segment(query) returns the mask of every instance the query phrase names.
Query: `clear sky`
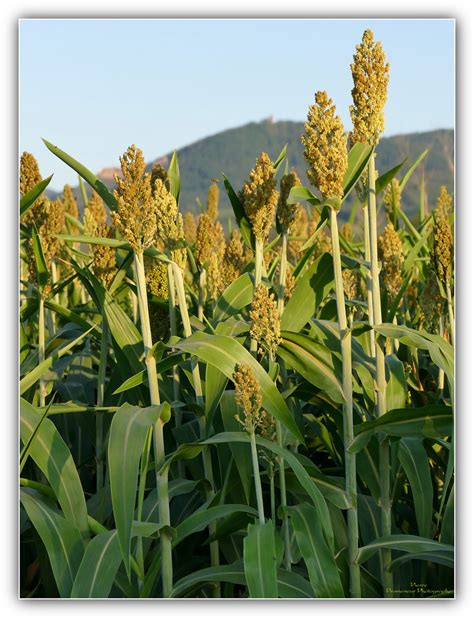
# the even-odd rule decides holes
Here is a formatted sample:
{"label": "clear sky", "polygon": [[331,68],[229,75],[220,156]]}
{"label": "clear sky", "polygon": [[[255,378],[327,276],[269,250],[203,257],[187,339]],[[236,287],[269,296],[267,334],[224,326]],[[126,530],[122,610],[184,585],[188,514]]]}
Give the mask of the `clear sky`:
{"label": "clear sky", "polygon": [[94,171],[118,164],[118,156],[133,142],[142,148],[148,161],[214,133],[273,115],[276,120],[303,120],[317,90],[328,90],[348,130],[352,81],[349,67],[355,47],[367,27],[371,27],[377,40],[381,40],[390,66],[389,101],[386,108],[386,135],[454,127],[454,22],[450,20],[208,20],[58,20],[44,19],[20,21],[20,151],[28,150],[37,156],[43,176],[55,173],[51,187],[60,190],[65,182],[76,184],[76,174],[46,150],[40,137],[53,142]]}

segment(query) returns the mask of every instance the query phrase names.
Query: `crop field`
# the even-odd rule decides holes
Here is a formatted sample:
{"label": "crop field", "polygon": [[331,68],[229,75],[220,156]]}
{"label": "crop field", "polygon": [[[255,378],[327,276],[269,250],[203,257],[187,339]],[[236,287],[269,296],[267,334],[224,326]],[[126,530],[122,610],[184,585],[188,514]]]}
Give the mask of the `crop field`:
{"label": "crop field", "polygon": [[[287,151],[255,153],[255,164],[242,186],[233,186],[231,177],[211,178],[208,197],[199,215],[180,211],[180,169],[176,154],[167,169],[157,164],[147,173],[143,151],[133,144],[122,154],[115,189],[109,190],[84,164],[45,139],[45,147],[78,174],[81,192],[78,200],[69,185],[54,201],[44,193],[52,177],[43,178],[32,153],[20,154],[20,252],[19,595],[24,598],[315,598],[445,598],[454,596],[455,452],[453,426],[455,309],[454,304],[454,199],[445,186],[435,187],[436,203],[428,203],[423,175],[419,188],[419,213],[413,220],[404,213],[404,190],[428,152],[388,169],[377,169],[377,145],[383,133],[390,69],[381,43],[366,29],[348,70],[353,75],[351,126],[344,127],[329,93],[319,89],[309,104],[302,142],[308,174],[302,179],[288,164]],[[233,207],[232,227],[219,219],[219,203]],[[350,210],[342,224],[338,213]]]}

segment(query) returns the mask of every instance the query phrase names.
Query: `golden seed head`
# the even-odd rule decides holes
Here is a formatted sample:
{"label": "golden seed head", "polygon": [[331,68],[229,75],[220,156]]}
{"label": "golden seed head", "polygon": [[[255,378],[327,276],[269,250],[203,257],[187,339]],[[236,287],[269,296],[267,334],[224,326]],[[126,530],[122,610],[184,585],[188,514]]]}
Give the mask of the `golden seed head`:
{"label": "golden seed head", "polygon": [[23,196],[35,187],[42,179],[38,164],[36,158],[30,153],[26,151],[22,153],[20,160],[20,194]]}
{"label": "golden seed head", "polygon": [[433,232],[432,264],[439,279],[444,283],[450,281],[452,273],[453,251],[453,235],[448,216],[449,209],[451,208],[452,201],[444,186],[442,187],[438,201],[438,205],[434,213],[434,218],[435,226]]}
{"label": "golden seed head", "polygon": [[358,271],[349,269],[344,269],[342,274],[343,282],[344,294],[347,300],[353,300],[357,298],[359,294],[360,284],[360,279]]}
{"label": "golden seed head", "polygon": [[[114,248],[109,246],[94,244],[93,247],[93,272],[105,288],[109,287],[113,280],[116,272],[116,253]],[[111,227],[104,223],[96,226],[95,235],[102,238],[113,238],[113,231]]]}
{"label": "golden seed head", "polygon": [[378,240],[380,257],[382,264],[382,270],[381,274],[386,288],[390,296],[394,298],[398,293],[402,283],[402,270],[404,259],[401,239],[390,221],[386,226],[382,235],[380,235]]}
{"label": "golden seed head", "polygon": [[260,387],[250,366],[246,364],[236,365],[232,378],[235,385],[235,399],[237,404],[243,413],[243,421],[238,414],[236,418],[244,427],[248,434],[252,434],[259,425],[261,421],[261,415],[262,397]]}
{"label": "golden seed head", "polygon": [[154,192],[157,179],[158,180],[161,180],[165,185],[168,191],[170,191],[170,183],[168,174],[165,168],[159,163],[155,163],[152,167],[151,174],[151,179],[152,189]]}
{"label": "golden seed head", "polygon": [[151,258],[145,256],[144,264],[145,262],[146,282],[148,291],[155,296],[162,300],[168,300],[169,294],[167,265],[164,262]]}
{"label": "golden seed head", "polygon": [[207,273],[206,280],[209,299],[216,300],[224,290],[224,284],[222,264],[221,260],[217,254],[213,253],[210,258],[207,268]]}
{"label": "golden seed head", "polygon": [[428,269],[428,277],[419,301],[420,313],[420,321],[424,328],[429,332],[438,333],[439,319],[440,315],[443,315],[443,299],[441,296],[435,272],[432,267]]}
{"label": "golden seed head", "polygon": [[270,294],[266,286],[262,283],[257,286],[254,294],[249,314],[251,322],[250,333],[251,338],[257,341],[260,355],[263,355],[267,349],[271,358],[275,357],[276,351],[281,341],[280,334],[280,318],[277,305],[274,299],[274,294]]}
{"label": "golden seed head", "polygon": [[389,184],[384,195],[383,201],[385,206],[386,213],[391,213],[394,208],[399,210],[401,202],[401,195],[400,184],[397,178],[393,178]]}
{"label": "golden seed head", "polygon": [[302,136],[302,142],[304,146],[304,157],[309,166],[307,174],[310,181],[321,193],[326,198],[343,198],[343,183],[348,164],[347,145],[347,139],[344,133],[344,128],[339,116],[335,115],[336,107],[325,91],[318,91],[315,96],[315,104],[309,107],[308,120],[305,124],[305,130],[306,134]]}
{"label": "golden seed head", "polygon": [[201,269],[208,267],[212,255],[216,253],[221,262],[225,251],[225,238],[223,229],[221,224],[210,217],[208,213],[205,212],[200,215],[197,231],[196,244],[196,259],[198,264]]}
{"label": "golden seed head", "polygon": [[164,248],[168,252],[170,259],[183,268],[186,262],[187,255],[184,243],[184,231],[182,215],[178,210],[178,206],[176,200],[165,182],[158,177],[154,185],[154,196],[156,207],[156,211],[157,231],[159,239],[163,242]]}
{"label": "golden seed head", "polygon": [[278,221],[283,228],[289,231],[292,231],[293,225],[292,225],[295,219],[297,211],[297,204],[288,204],[288,199],[291,189],[297,186],[301,186],[301,182],[295,170],[291,170],[288,174],[282,176],[280,183],[280,193],[277,206],[277,217]]}
{"label": "golden seed head", "polygon": [[117,210],[112,213],[112,221],[122,235],[127,239],[134,252],[140,253],[153,244],[156,239],[157,227],[157,219],[156,215],[157,205],[152,195],[151,174],[145,172],[145,162],[142,151],[134,145],[131,145],[120,159],[122,176],[115,175],[117,187],[114,193],[118,203]]}
{"label": "golden seed head", "polygon": [[197,233],[196,219],[195,215],[189,211],[184,214],[183,221],[184,235],[187,242],[190,246],[196,242],[196,231]]}
{"label": "golden seed head", "polygon": [[268,237],[273,222],[278,196],[276,189],[275,170],[268,154],[263,151],[256,161],[255,167],[250,171],[249,180],[245,182],[239,195],[246,214],[251,224],[254,235],[259,240],[265,242]]}
{"label": "golden seed head", "polygon": [[207,198],[207,212],[210,217],[213,221],[217,220],[218,216],[219,208],[219,189],[218,185],[214,182],[212,182],[209,188]]}
{"label": "golden seed head", "polygon": [[229,240],[226,244],[224,256],[224,260],[222,266],[222,271],[223,285],[224,289],[240,276],[242,270],[245,264],[244,249],[239,230],[233,229]]}
{"label": "golden seed head", "polygon": [[341,233],[342,237],[348,241],[351,241],[353,236],[353,229],[351,224],[347,222],[348,223],[344,223],[341,229]]}
{"label": "golden seed head", "polygon": [[69,214],[77,219],[79,218],[79,211],[77,202],[72,189],[70,185],[66,184],[63,190],[63,200],[65,212]]}
{"label": "golden seed head", "polygon": [[87,206],[84,210],[84,221],[86,217],[86,211],[90,211],[90,217],[95,220],[96,224],[105,224],[107,220],[107,213],[105,205],[101,197],[93,190],[91,196],[88,202]]}
{"label": "golden seed head", "polygon": [[352,91],[353,105],[350,106],[350,112],[353,124],[353,130],[351,134],[351,142],[369,143],[371,145],[376,145],[384,129],[384,107],[387,100],[387,92],[389,77],[389,64],[385,62],[385,55],[380,42],[374,42],[373,32],[368,28],[363,34],[362,43],[357,45],[351,70],[354,84]]}

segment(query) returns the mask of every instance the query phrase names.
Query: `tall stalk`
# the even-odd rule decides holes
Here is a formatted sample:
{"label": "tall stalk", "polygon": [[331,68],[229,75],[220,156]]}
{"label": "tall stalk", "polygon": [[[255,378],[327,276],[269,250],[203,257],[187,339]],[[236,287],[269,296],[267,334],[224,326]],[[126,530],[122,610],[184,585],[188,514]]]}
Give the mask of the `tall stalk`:
{"label": "tall stalk", "polygon": [[[147,371],[151,404],[160,405],[160,398],[155,358],[151,351],[153,346],[148,307],[145,274],[143,258],[143,253],[134,253],[134,260],[140,321],[144,347],[145,361]],[[155,468],[158,492],[160,525],[170,527],[170,520],[168,482],[168,471],[159,472],[165,459],[164,437],[163,433],[164,423],[160,417],[153,427]],[[162,562],[162,575],[163,597],[167,598],[171,596],[173,581],[172,550],[170,534],[168,530],[162,529],[160,533],[160,538]]]}
{"label": "tall stalk", "polygon": [[[258,286],[261,282],[262,278],[263,254],[263,242],[261,239],[255,238],[255,267],[254,272],[255,276],[254,287],[254,293]],[[258,346],[258,341],[251,337],[250,342],[250,352],[256,357]]]}
{"label": "tall stalk", "polygon": [[[105,382],[106,375],[108,348],[108,324],[104,310],[102,313],[102,332],[99,365],[97,380],[97,406],[101,408],[104,404]],[[98,412],[96,415],[96,482],[97,493],[102,490],[104,482],[103,444],[104,437],[103,434],[103,420],[104,422],[103,412]]]}
{"label": "tall stalk", "polygon": [[345,401],[343,405],[343,426],[345,458],[345,465],[346,493],[350,506],[347,512],[348,536],[348,550],[350,581],[350,591],[351,597],[359,598],[361,594],[360,568],[357,563],[358,545],[357,481],[356,474],[356,455],[349,452],[348,448],[354,437],[352,390],[352,357],[351,332],[348,328],[346,314],[338,230],[337,212],[331,208],[331,238],[332,242],[335,288],[342,357],[343,377],[343,390]]}
{"label": "tall stalk", "polygon": [[[369,207],[369,217],[371,264],[372,294],[374,321],[375,326],[382,324],[381,298],[378,261],[377,228],[376,180],[374,155],[369,159],[368,172],[369,193],[368,197]],[[381,492],[381,527],[383,536],[391,534],[391,510],[390,487],[390,444],[386,437],[379,446],[379,457]],[[377,416],[381,417],[386,411],[386,392],[385,359],[383,350],[376,335],[375,357],[376,361],[376,386]],[[391,560],[391,550],[382,548],[383,580],[386,597],[393,596],[390,591],[393,587],[393,576],[388,567]]]}
{"label": "tall stalk", "polygon": [[256,444],[255,431],[250,432],[250,438],[252,461],[257,504],[259,520],[260,525],[265,523],[264,509],[263,502],[263,497],[260,474],[259,471],[258,456]]}
{"label": "tall stalk", "polygon": [[[367,202],[362,207],[364,219],[364,239],[365,261],[371,264],[370,237],[370,231],[368,207]],[[374,326],[374,316],[372,294],[372,278],[371,271],[368,269],[366,276],[367,300],[369,325]],[[375,333],[372,328],[369,333],[370,343],[370,348],[371,356],[375,359]]]}
{"label": "tall stalk", "polygon": [[451,342],[453,346],[455,342],[455,324],[454,317],[453,302],[450,282],[446,280],[446,286],[448,310],[448,315],[450,331]]}
{"label": "tall stalk", "polygon": [[[168,263],[167,270],[169,297],[170,336],[177,336],[176,311],[176,290],[173,273],[172,265]],[[178,365],[174,365],[172,370],[173,390],[173,397],[174,401],[179,401],[180,397],[180,384],[179,369]],[[182,414],[180,409],[175,409],[175,427],[178,429],[181,425]],[[183,479],[184,476],[184,464],[183,460],[179,460],[177,464],[178,466],[178,476]]]}
{"label": "tall stalk", "polygon": [[277,303],[279,314],[281,315],[283,311],[284,307],[285,287],[286,283],[287,263],[288,230],[285,230],[282,234],[282,243],[280,265],[279,282],[278,286]]}
{"label": "tall stalk", "polygon": [[[45,358],[45,314],[44,297],[40,292],[39,304],[38,331],[38,362],[41,363]],[[46,391],[44,378],[41,376],[39,383],[39,403],[40,407],[45,407]]]}

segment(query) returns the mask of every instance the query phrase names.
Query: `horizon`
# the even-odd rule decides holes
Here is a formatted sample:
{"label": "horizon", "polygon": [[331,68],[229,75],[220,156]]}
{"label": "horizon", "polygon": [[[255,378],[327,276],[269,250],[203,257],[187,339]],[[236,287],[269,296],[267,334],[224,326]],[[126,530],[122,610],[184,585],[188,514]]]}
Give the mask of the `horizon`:
{"label": "horizon", "polygon": [[[315,89],[326,89],[333,100],[346,128],[350,127],[349,107],[352,82],[349,65],[364,28],[370,27],[383,46],[390,66],[389,99],[386,108],[386,129],[382,137],[454,129],[454,42],[455,24],[452,19],[340,19],[183,20],[83,19],[21,19],[19,25],[20,151],[29,150],[38,160],[43,177],[55,173],[50,188],[59,193],[65,184],[77,184],[77,175],[47,150],[41,141],[41,136],[56,144],[93,171],[117,166],[119,157],[132,142],[143,150],[147,162],[229,130],[274,118],[274,122],[304,122],[308,105],[312,103]],[[50,74],[56,88],[44,89],[45,70]],[[245,45],[234,45],[240,40],[245,40]]]}

